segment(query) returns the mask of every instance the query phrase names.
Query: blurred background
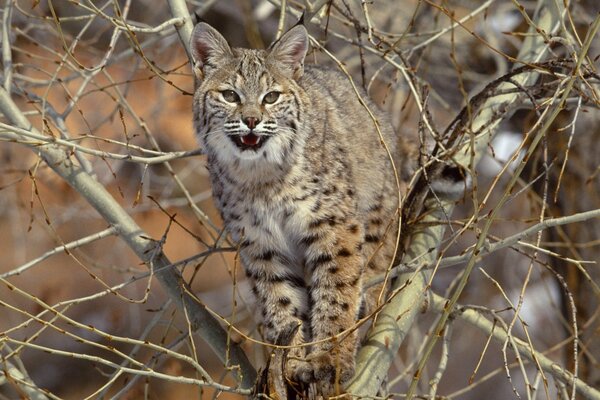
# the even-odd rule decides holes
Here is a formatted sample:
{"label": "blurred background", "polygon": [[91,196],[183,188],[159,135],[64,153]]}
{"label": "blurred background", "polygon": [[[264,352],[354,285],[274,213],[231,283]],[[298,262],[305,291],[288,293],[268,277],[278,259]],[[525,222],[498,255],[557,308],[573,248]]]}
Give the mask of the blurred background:
{"label": "blurred background", "polygon": [[[115,159],[111,154],[153,155],[197,149],[191,122],[193,77],[168,4],[146,0],[69,1],[4,0],[2,12],[3,84],[35,127],[49,137],[63,137],[92,151],[75,153],[152,239],[161,242],[165,253],[188,280],[195,294],[214,312],[237,328],[227,330],[258,369],[264,365],[269,350],[252,340],[261,340],[261,328],[234,248],[227,242],[214,206],[203,156],[184,157],[158,164]],[[26,375],[52,399],[112,398],[127,399],[244,398],[235,392],[236,382],[200,338],[189,331],[185,315],[178,311],[145,266],[86,201],[46,165],[31,149],[3,138],[0,149],[0,371],[14,370],[0,379],[0,399],[30,398],[13,377],[15,369]],[[441,132],[475,94],[510,70],[539,1],[336,0],[325,5],[309,26],[311,36],[335,56],[336,61],[314,46],[306,61],[336,67],[338,60],[379,105],[391,113],[399,134],[417,138],[424,119],[399,68],[382,58],[391,43],[393,58],[409,66],[413,82],[426,97],[431,123]],[[533,347],[593,387],[600,387],[599,267],[600,225],[596,218],[547,230],[481,259],[459,301],[501,318],[515,336],[527,339]],[[598,108],[598,76],[591,74],[586,85],[578,86],[522,173],[518,185],[491,230],[490,242],[509,236],[543,220],[600,208],[600,114]],[[461,321],[451,322],[446,365],[435,398],[454,399],[570,398],[571,389],[517,356],[514,351]],[[187,0],[189,11],[218,29],[233,46],[264,48],[276,37],[279,28],[293,26],[303,9],[313,7],[317,1]],[[487,195],[481,216],[495,207],[528,142],[522,140],[537,125],[541,111],[526,104],[505,120],[476,170],[474,194],[462,200],[452,217],[454,228],[460,228]],[[438,314],[426,308],[402,346],[388,380],[389,397],[401,398],[413,375],[423,342]],[[552,58],[564,59],[577,52],[600,8],[597,0],[570,1],[563,28],[551,43]],[[450,229],[441,257],[463,254],[477,241],[476,225],[459,233]],[[464,263],[437,270],[431,286],[435,294],[446,295]],[[233,389],[228,392],[187,383],[180,377],[200,378],[190,359],[197,361],[217,381]],[[442,357],[441,344],[435,351],[422,378],[418,393],[429,399],[430,383]],[[153,374],[124,373],[121,367],[138,368],[122,354],[152,368]],[[596,37],[588,54],[588,65],[598,67],[600,42]],[[167,355],[162,348],[189,358]]]}

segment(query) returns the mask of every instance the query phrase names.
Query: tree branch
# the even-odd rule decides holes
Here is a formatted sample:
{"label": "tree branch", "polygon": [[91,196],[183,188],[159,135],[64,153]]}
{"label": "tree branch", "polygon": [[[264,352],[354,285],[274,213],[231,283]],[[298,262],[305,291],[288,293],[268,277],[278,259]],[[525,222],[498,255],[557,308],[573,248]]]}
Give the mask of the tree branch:
{"label": "tree branch", "polygon": [[42,389],[38,387],[31,379],[21,362],[18,360],[20,369],[9,361],[3,358],[0,362],[0,386],[10,382],[14,384],[22,394],[26,395],[28,399],[35,400],[49,400]]}
{"label": "tree branch", "polygon": [[188,10],[187,5],[185,0],[168,0],[168,4],[172,14],[174,18],[179,18],[183,20],[183,24],[176,26],[176,29],[183,46],[187,54],[189,60],[192,60],[191,51],[189,46],[190,42],[191,34],[193,30],[194,24]]}
{"label": "tree branch", "polygon": [[[476,256],[476,260],[479,261],[484,257],[502,249],[517,245],[529,247],[529,243],[522,242],[522,239],[550,228],[570,224],[577,223],[600,217],[600,209],[596,209],[567,216],[547,219],[541,222],[531,226],[515,234],[491,243],[486,243]],[[408,265],[399,264],[390,274],[383,274],[374,277],[364,283],[364,287],[372,287],[382,283],[403,273],[422,268],[432,269],[433,268],[439,269],[454,266],[468,262],[473,255],[473,250],[470,250],[464,254],[444,258],[433,264],[424,264],[421,260],[415,261]],[[600,288],[595,282],[589,281],[595,294],[600,298]]]}
{"label": "tree branch", "polygon": [[[73,187],[115,229],[117,233],[152,271],[157,270],[156,276],[171,299],[177,304],[181,311],[189,316],[192,327],[207,343],[226,366],[237,368],[241,383],[244,388],[250,388],[255,381],[256,373],[253,367],[240,347],[230,341],[227,334],[198,298],[194,296],[176,268],[167,268],[171,263],[163,252],[135,222],[102,185],[91,176],[70,157],[70,151],[63,149],[56,143],[38,146],[28,146],[40,156],[53,170]],[[0,110],[13,125],[37,135],[41,134],[31,124],[13,101],[5,88],[0,88]]]}
{"label": "tree branch", "polygon": [[[432,276],[429,270],[419,270],[400,275],[392,289],[392,297],[376,317],[365,345],[359,350],[355,375],[346,388],[352,395],[367,397],[376,395],[404,338],[414,322]],[[456,156],[456,161],[466,168],[477,164],[501,121],[498,111],[509,105],[522,100],[522,96],[515,92],[489,98],[481,107],[464,131],[481,132],[470,140]],[[438,251],[445,229],[441,224],[414,233],[411,238],[411,244],[400,263],[409,265],[418,256],[424,265],[435,263]],[[523,62],[538,62],[547,54],[548,45],[544,43],[544,38],[536,32],[535,27],[531,26],[517,58]],[[537,27],[547,32],[554,32],[558,29],[562,14],[553,0],[540,0],[536,14]],[[430,200],[425,208],[431,210],[423,219],[423,223],[442,220],[453,211],[449,203],[440,204]],[[529,86],[538,79],[538,72],[530,71],[514,78],[521,86]],[[514,85],[505,82],[497,90],[502,90]],[[417,368],[416,377],[420,376],[421,368]],[[407,399],[413,395],[409,392]]]}
{"label": "tree branch", "polygon": [[[542,370],[547,372],[563,383],[570,386],[574,384],[577,391],[587,399],[594,400],[600,400],[600,391],[577,379],[574,375],[562,368],[556,363],[535,350],[526,342],[520,339],[508,335],[506,329],[490,321],[481,314],[475,310],[457,305],[456,310],[453,314],[458,318],[476,327],[482,331],[487,335],[490,335],[500,343],[505,343],[509,338],[511,343],[516,344],[517,351],[526,358],[540,366]],[[446,308],[448,301],[449,300],[436,294],[432,294],[432,305],[435,310],[442,313]]]}

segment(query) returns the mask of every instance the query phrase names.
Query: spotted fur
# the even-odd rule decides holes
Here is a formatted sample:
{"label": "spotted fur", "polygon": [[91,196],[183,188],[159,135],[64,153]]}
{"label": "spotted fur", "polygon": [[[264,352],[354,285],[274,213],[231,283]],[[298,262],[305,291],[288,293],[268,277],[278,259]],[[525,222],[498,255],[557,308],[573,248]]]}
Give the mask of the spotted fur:
{"label": "spotted fur", "polygon": [[[379,288],[370,289],[366,296],[362,286],[365,280],[386,270],[393,257],[398,229],[398,187],[392,166],[391,154],[397,168],[407,173],[411,149],[395,133],[387,116],[374,105],[362,91],[363,106],[346,76],[337,70],[303,65],[308,46],[308,34],[303,26],[295,26],[267,50],[232,49],[217,31],[205,23],[196,25],[191,43],[198,85],[194,99],[194,125],[199,142],[207,154],[214,197],[231,237],[240,244],[240,256],[262,312],[265,338],[274,344],[282,334],[298,328],[291,344],[318,343],[292,351],[287,367],[289,377],[300,381],[343,382],[353,374],[357,340],[355,325],[360,309],[373,310]],[[373,113],[381,136],[366,107]]]}

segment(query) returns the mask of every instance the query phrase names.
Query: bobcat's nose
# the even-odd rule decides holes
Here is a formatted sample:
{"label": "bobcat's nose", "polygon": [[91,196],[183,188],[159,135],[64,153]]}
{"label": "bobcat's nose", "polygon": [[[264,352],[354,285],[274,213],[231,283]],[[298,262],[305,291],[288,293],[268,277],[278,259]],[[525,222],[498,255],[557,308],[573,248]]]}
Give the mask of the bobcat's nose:
{"label": "bobcat's nose", "polygon": [[245,117],[247,118],[243,118],[243,121],[248,128],[253,129],[260,123],[260,120],[258,118],[254,117]]}

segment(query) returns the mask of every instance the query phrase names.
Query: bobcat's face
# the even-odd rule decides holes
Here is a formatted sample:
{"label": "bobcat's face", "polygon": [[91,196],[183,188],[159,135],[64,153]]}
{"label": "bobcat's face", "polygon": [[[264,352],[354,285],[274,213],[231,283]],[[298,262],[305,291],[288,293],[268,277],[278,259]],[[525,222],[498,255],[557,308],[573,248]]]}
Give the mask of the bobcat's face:
{"label": "bobcat's face", "polygon": [[196,73],[201,82],[195,94],[195,127],[202,147],[223,162],[230,163],[241,160],[282,164],[299,142],[298,128],[303,112],[300,86],[295,82],[301,75],[302,63],[308,42],[304,28],[291,38],[285,36],[268,51],[261,50],[231,49],[219,33],[206,24],[201,23],[195,28],[192,41]]}
{"label": "bobcat's face", "polygon": [[197,115],[196,126],[202,146],[208,151],[214,151],[221,159],[232,161],[237,158],[249,160],[262,159],[270,162],[281,163],[294,144],[298,127],[298,118],[301,111],[298,97],[298,88],[294,81],[279,74],[265,61],[266,53],[258,51],[245,51],[235,50],[238,54],[222,65],[222,69],[208,72],[197,93],[196,98]]}

